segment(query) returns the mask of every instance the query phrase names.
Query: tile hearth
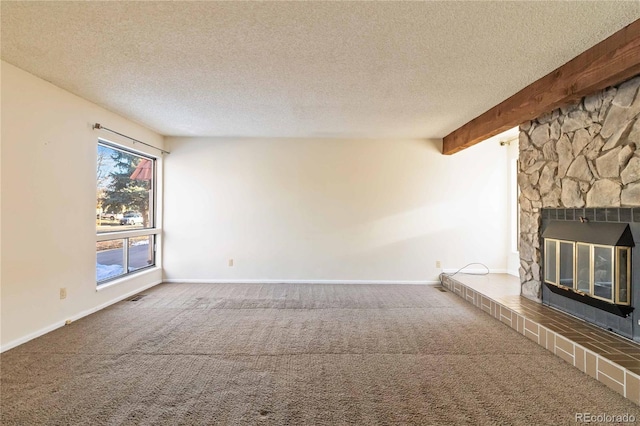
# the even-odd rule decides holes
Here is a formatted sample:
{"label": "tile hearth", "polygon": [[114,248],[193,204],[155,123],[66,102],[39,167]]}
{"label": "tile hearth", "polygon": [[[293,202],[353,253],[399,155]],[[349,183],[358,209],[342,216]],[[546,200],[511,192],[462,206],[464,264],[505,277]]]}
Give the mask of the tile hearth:
{"label": "tile hearth", "polygon": [[640,405],[640,345],[629,340],[594,326],[574,317],[520,296],[520,283],[518,278],[507,274],[472,275],[459,274],[443,278],[443,286],[465,300],[527,337],[634,402]]}

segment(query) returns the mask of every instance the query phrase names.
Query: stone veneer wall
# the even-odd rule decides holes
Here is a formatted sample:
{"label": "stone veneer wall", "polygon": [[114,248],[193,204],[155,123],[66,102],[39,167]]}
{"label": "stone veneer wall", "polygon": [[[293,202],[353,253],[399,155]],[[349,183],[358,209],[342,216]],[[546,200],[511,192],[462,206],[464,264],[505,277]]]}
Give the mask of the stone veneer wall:
{"label": "stone veneer wall", "polygon": [[518,182],[521,193],[519,198],[520,214],[520,278],[523,296],[537,300],[541,299],[541,264],[540,239],[541,213],[543,208],[622,207],[640,206],[640,93],[640,75],[625,82],[581,99],[578,103],[557,109],[520,126],[519,143],[519,165]]}

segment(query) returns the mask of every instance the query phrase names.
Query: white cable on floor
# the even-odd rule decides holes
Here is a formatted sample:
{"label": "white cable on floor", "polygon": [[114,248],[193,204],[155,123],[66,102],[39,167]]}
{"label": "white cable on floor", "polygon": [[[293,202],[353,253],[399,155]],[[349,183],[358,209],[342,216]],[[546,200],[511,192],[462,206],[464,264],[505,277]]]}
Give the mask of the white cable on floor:
{"label": "white cable on floor", "polygon": [[[453,273],[449,273],[441,272],[439,276],[440,284],[443,285],[443,279],[442,281],[443,276],[447,276],[452,277],[459,273],[469,275],[487,275],[490,273],[490,269],[484,264],[479,262],[474,262],[466,265],[459,269]],[[486,270],[486,272],[476,273],[468,273],[462,272],[463,270],[472,265],[479,265],[483,266]]]}

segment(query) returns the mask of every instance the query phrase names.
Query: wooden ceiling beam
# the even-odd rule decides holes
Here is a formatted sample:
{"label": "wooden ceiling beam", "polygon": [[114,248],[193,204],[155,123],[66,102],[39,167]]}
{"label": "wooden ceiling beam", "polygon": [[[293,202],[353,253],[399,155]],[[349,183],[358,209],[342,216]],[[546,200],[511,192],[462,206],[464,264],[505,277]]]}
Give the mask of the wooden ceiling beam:
{"label": "wooden ceiling beam", "polygon": [[469,147],[529,120],[534,119],[561,106],[571,103],[585,96],[640,74],[640,20],[637,20],[550,73],[531,84],[509,98],[452,132],[443,139],[443,154],[450,155]]}

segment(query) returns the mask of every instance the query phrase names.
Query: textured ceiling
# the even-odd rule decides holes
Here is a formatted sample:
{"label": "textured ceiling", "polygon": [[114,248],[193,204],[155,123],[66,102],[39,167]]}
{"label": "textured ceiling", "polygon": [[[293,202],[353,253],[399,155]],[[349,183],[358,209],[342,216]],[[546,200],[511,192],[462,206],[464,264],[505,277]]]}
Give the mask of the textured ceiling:
{"label": "textured ceiling", "polygon": [[640,17],[640,1],[466,2],[127,2],[1,1],[1,48],[2,59],[69,91],[123,115],[165,135],[307,137],[440,138]]}

